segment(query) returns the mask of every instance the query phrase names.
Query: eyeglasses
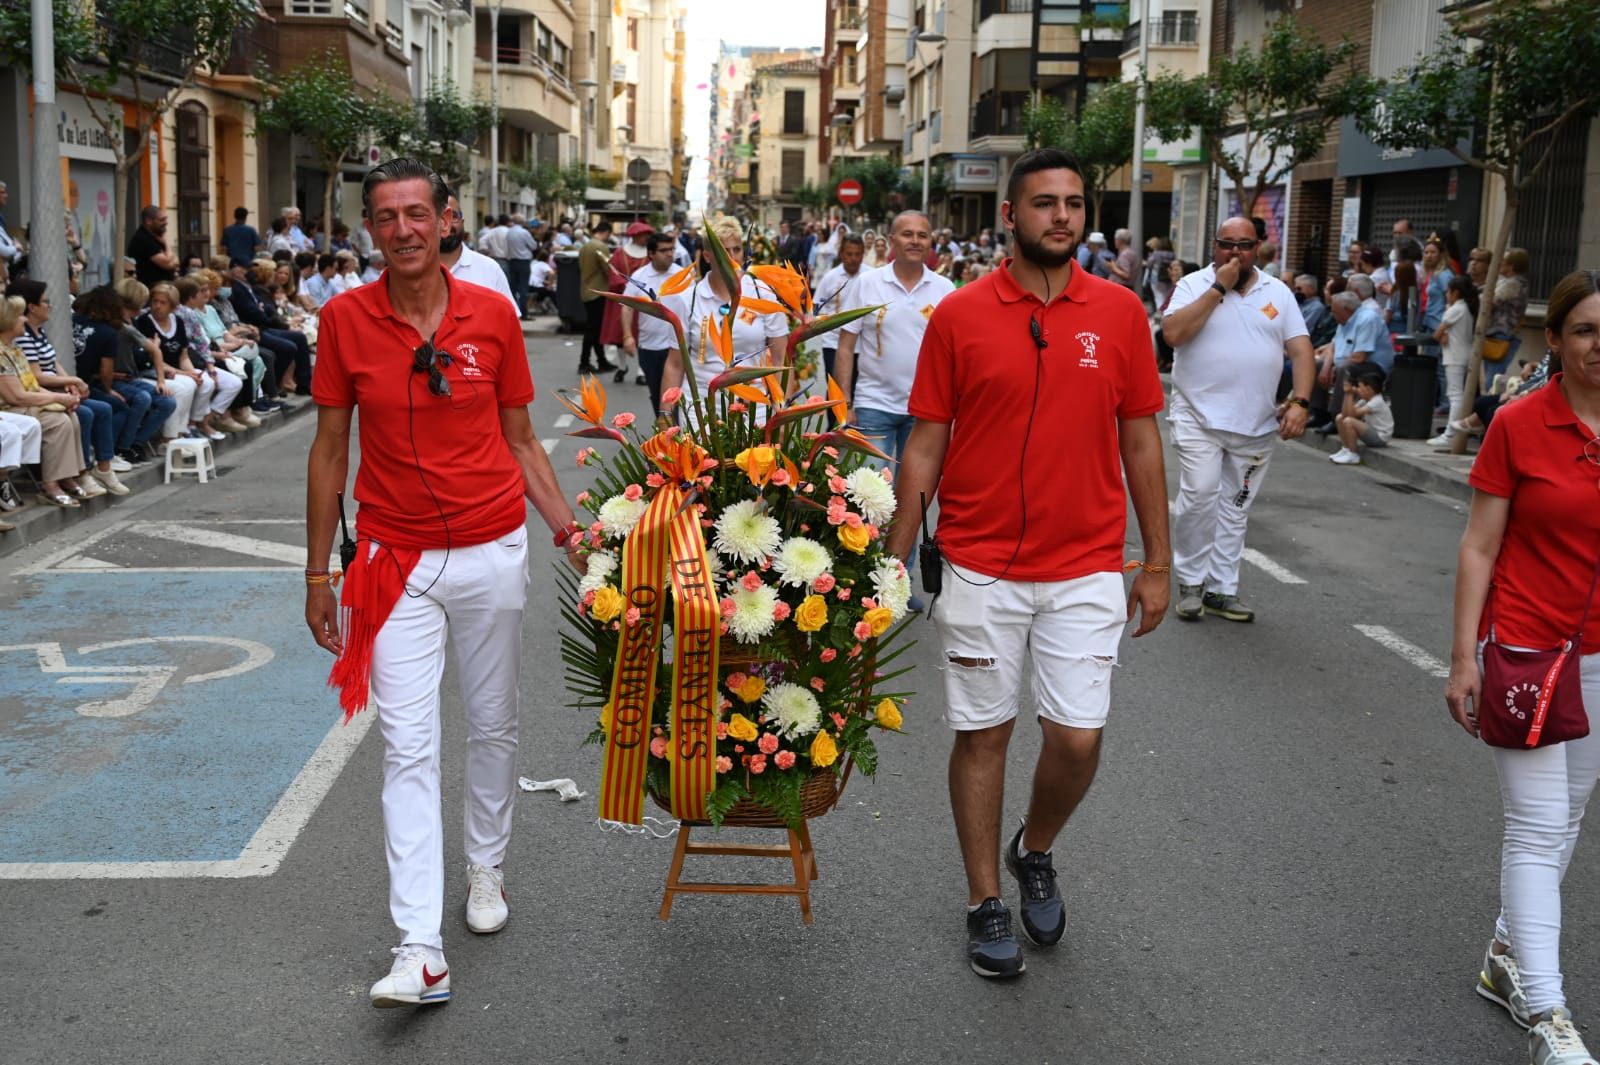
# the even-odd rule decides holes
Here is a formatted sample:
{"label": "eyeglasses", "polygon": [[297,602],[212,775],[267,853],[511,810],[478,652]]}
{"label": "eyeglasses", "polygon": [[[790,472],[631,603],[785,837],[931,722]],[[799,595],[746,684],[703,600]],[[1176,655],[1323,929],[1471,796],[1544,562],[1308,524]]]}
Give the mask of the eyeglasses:
{"label": "eyeglasses", "polygon": [[1217,238],[1215,241],[1217,248],[1225,250],[1246,251],[1256,247],[1258,242],[1254,240],[1228,240]]}
{"label": "eyeglasses", "polygon": [[444,376],[441,367],[449,365],[450,357],[447,353],[437,350],[430,339],[414,350],[414,373],[428,373],[428,389],[435,396],[450,397],[452,393],[450,383]]}

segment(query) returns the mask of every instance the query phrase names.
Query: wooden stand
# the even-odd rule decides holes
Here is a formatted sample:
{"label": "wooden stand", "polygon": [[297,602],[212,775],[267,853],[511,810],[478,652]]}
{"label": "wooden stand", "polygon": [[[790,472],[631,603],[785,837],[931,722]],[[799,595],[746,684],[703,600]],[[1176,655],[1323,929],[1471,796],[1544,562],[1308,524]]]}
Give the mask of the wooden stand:
{"label": "wooden stand", "polygon": [[[787,830],[788,844],[748,844],[740,845],[690,842],[691,829],[709,827],[709,822],[685,822],[680,825],[673,858],[668,873],[659,918],[668,921],[676,895],[683,893],[777,895],[791,895],[798,898],[803,921],[808,924],[813,922],[809,893],[810,881],[818,878],[817,866],[807,825],[803,823],[798,830]],[[682,878],[684,861],[688,854],[775,858],[792,862],[794,880],[774,883],[734,883],[687,881]]]}

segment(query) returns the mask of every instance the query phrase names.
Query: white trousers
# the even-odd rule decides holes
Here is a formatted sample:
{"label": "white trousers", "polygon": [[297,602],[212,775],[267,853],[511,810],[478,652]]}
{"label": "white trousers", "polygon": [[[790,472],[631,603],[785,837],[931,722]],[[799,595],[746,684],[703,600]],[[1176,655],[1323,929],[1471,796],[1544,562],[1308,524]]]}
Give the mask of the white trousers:
{"label": "white trousers", "polygon": [[1227,595],[1237,594],[1249,510],[1261,490],[1277,441],[1276,432],[1255,437],[1203,427],[1188,406],[1175,398],[1169,413],[1172,440],[1180,465],[1179,487],[1173,513],[1174,566],[1179,585],[1204,585],[1208,590]]}
{"label": "white trousers", "polygon": [[1585,738],[1533,750],[1492,749],[1499,778],[1505,818],[1501,868],[1501,912],[1496,927],[1496,938],[1513,946],[1530,1012],[1538,1014],[1566,1004],[1559,955],[1562,915],[1561,884],[1573,855],[1586,805],[1600,775],[1600,653],[1581,658],[1582,688],[1593,731]]}
{"label": "white trousers", "polygon": [[[199,423],[207,413],[215,415],[225,415],[232,409],[243,386],[243,380],[238,376],[219,366],[215,368],[214,390],[209,403],[209,411],[199,405],[198,396],[192,414],[192,420]],[[211,380],[208,373],[205,380]]]}
{"label": "white trousers", "polygon": [[40,462],[42,443],[42,423],[35,417],[9,412],[0,411],[0,470]]}
{"label": "white trousers", "polygon": [[441,682],[445,664],[447,633],[454,647],[468,726],[465,778],[465,851],[468,864],[500,865],[510,840],[518,734],[518,671],[527,569],[527,529],[520,529],[497,540],[473,546],[424,552],[402,597],[376,638],[372,659],[371,693],[385,745],[382,803],[390,884],[390,910],[404,942],[442,949],[441,925],[444,888],[443,830],[441,804]]}
{"label": "white trousers", "polygon": [[176,404],[172,413],[164,424],[161,435],[168,438],[180,436],[190,425],[192,411],[197,408],[204,411],[209,401],[213,386],[209,378],[203,375],[201,383],[181,373],[164,382]]}

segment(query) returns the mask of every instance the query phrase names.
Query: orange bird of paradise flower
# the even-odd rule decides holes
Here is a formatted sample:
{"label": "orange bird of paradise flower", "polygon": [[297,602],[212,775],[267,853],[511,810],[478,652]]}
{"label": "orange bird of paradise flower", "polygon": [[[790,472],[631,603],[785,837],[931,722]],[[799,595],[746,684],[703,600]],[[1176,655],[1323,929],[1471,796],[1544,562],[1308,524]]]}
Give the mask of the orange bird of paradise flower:
{"label": "orange bird of paradise flower", "polygon": [[810,313],[811,305],[810,292],[804,277],[788,263],[774,265],[759,265],[750,267],[749,272],[772,291],[788,313],[796,318]]}
{"label": "orange bird of paradise flower", "polygon": [[567,434],[576,437],[610,439],[620,443],[627,439],[618,431],[604,424],[606,405],[606,395],[603,387],[594,375],[585,376],[581,384],[578,404],[569,399],[567,390],[558,390],[556,394],[559,401],[578,418],[589,423],[590,427]]}
{"label": "orange bird of paradise flower", "polygon": [[668,478],[680,485],[691,484],[705,471],[716,467],[720,463],[710,457],[707,451],[676,429],[669,429],[653,436],[643,443],[641,450]]}

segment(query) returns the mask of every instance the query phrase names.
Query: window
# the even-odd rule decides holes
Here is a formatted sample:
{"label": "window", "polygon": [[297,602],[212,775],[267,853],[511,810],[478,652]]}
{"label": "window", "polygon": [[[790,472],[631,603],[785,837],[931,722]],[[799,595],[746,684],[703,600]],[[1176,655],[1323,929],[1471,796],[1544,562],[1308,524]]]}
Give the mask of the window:
{"label": "window", "polygon": [[637,88],[636,84],[627,84],[625,94],[625,108],[626,124],[632,132],[630,139],[635,141],[639,139],[639,129],[636,116]]}
{"label": "window", "polygon": [[854,83],[858,80],[857,67],[857,55],[853,50],[845,54],[845,79],[847,83]]}
{"label": "window", "polygon": [[569,60],[570,51],[567,45],[558,38],[553,39],[551,63],[555,71],[564,78],[568,76]]}
{"label": "window", "polygon": [[782,133],[787,134],[805,134],[806,130],[805,114],[806,106],[806,90],[786,89],[784,93],[784,115]]}
{"label": "window", "polygon": [[784,149],[781,158],[781,192],[793,192],[805,183],[805,150]]}
{"label": "window", "polygon": [[552,36],[549,28],[541,22],[535,22],[536,32],[536,55],[547,64],[551,61],[552,43]]}
{"label": "window", "polygon": [[626,47],[630,50],[637,51],[639,47],[638,40],[638,26],[639,20],[635,17],[629,17],[626,22]]}

